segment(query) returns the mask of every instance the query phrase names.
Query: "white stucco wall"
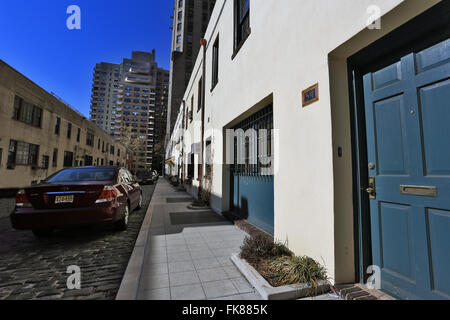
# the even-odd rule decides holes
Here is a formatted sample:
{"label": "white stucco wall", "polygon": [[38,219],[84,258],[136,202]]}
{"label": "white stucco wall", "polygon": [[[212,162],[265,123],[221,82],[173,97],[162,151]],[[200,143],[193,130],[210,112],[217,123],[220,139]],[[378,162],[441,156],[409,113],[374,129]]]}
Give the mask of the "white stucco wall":
{"label": "white stucco wall", "polygon": [[[340,185],[334,180],[332,116],[330,98],[330,82],[329,53],[365,29],[370,15],[366,9],[372,5],[378,5],[382,16],[394,9],[404,1],[397,0],[250,0],[250,18],[251,34],[233,60],[233,0],[218,0],[205,37],[208,41],[206,63],[206,109],[205,113],[206,129],[205,139],[209,137],[208,129],[215,129],[212,142],[216,165],[214,165],[212,207],[218,211],[228,210],[229,189],[222,163],[224,150],[223,129],[265,98],[273,95],[274,127],[279,130],[279,138],[275,143],[277,167],[274,186],[275,190],[275,237],[282,241],[288,241],[289,248],[297,254],[312,256],[327,268],[331,278],[335,278],[335,256],[340,250],[349,255],[347,261],[353,261],[352,237],[338,245],[345,249],[335,248],[335,188]],[[191,111],[191,95],[194,94],[194,122],[188,127],[191,137],[197,125],[197,133],[193,142],[200,143],[199,124],[202,112],[197,112],[198,82],[202,74],[201,64],[204,55],[201,50],[195,65],[192,77],[184,98]],[[219,82],[211,93],[212,46],[218,35],[220,40],[219,65]],[[301,104],[301,92],[305,89],[319,82],[320,100],[304,109]],[[418,0],[410,0],[412,14],[418,14],[424,9]],[[185,148],[185,155],[192,150],[189,143]],[[348,221],[346,228],[351,231],[353,221]],[[198,186],[198,181],[193,181],[193,187]],[[344,208],[351,210],[351,203]],[[348,121],[348,117],[343,117],[343,122]],[[347,273],[352,277],[353,269]],[[347,263],[349,269],[355,267]]]}

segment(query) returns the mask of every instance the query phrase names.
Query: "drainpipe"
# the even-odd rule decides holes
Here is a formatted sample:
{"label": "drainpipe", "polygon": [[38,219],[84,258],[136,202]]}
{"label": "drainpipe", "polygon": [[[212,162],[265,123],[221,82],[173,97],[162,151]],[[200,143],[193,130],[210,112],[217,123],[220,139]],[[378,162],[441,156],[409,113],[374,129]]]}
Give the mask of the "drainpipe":
{"label": "drainpipe", "polygon": [[181,161],[181,171],[182,169],[181,176],[181,184],[185,185],[184,184],[185,171],[184,154],[184,137],[186,128],[185,127],[185,113],[186,103],[184,99],[182,102],[182,111],[183,115],[182,120],[182,124],[180,128],[181,144],[181,153],[180,157]]}
{"label": "drainpipe", "polygon": [[202,85],[202,92],[201,115],[201,126],[202,124],[201,131],[201,163],[200,168],[201,170],[199,174],[200,181],[199,184],[199,194],[201,194],[203,187],[203,179],[204,157],[204,144],[205,122],[205,101],[206,91],[205,93],[206,85],[206,50],[207,40],[203,38],[200,40],[200,44],[203,48],[203,63],[202,68],[203,66]]}

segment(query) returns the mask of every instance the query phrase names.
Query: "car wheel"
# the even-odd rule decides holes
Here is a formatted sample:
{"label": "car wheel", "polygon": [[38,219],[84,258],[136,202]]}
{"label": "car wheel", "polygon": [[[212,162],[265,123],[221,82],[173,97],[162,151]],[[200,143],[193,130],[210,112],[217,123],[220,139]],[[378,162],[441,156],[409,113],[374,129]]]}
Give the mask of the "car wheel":
{"label": "car wheel", "polygon": [[143,197],[141,192],[140,194],[138,207],[137,205],[136,210],[138,210],[142,209],[143,205]]}
{"label": "car wheel", "polygon": [[119,231],[124,231],[127,229],[129,220],[129,215],[130,211],[129,209],[129,205],[127,204],[125,208],[125,214],[123,218],[116,223],[116,229]]}
{"label": "car wheel", "polygon": [[32,232],[35,236],[39,238],[44,237],[46,237],[52,235],[52,230],[46,229],[33,229]]}

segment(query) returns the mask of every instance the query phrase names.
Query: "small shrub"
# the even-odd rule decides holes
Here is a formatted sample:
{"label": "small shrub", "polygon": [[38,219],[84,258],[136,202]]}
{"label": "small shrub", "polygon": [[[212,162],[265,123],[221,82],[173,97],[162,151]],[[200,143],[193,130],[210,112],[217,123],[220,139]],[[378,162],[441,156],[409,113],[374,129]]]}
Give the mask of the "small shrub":
{"label": "small shrub", "polygon": [[286,256],[292,256],[292,252],[288,249],[282,244],[278,242],[274,242],[270,237],[261,233],[252,235],[251,237],[246,237],[242,246],[241,247],[241,252],[240,257],[245,260],[252,265],[259,268],[263,261],[269,259],[277,257]]}
{"label": "small shrub", "polygon": [[274,287],[298,283],[309,283],[313,289],[318,288],[318,281],[323,280],[327,280],[326,270],[317,262],[313,259],[305,256],[301,257],[286,257],[279,257],[268,263],[263,275]]}

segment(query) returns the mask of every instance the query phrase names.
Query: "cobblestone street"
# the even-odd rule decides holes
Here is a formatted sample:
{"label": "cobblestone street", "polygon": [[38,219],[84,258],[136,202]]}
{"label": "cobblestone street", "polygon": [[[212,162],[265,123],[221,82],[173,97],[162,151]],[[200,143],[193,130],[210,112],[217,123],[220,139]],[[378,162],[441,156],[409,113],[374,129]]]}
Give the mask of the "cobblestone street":
{"label": "cobblestone street", "polygon": [[[30,231],[17,231],[12,229],[8,218],[0,219],[0,299],[95,299],[110,300],[115,298],[125,271],[144,217],[154,190],[154,186],[143,186],[145,204],[142,209],[131,214],[128,230],[124,232],[118,232],[109,226],[96,226],[60,231],[49,237],[40,239],[36,238]],[[67,267],[75,265],[81,268],[81,290],[67,290]]]}

